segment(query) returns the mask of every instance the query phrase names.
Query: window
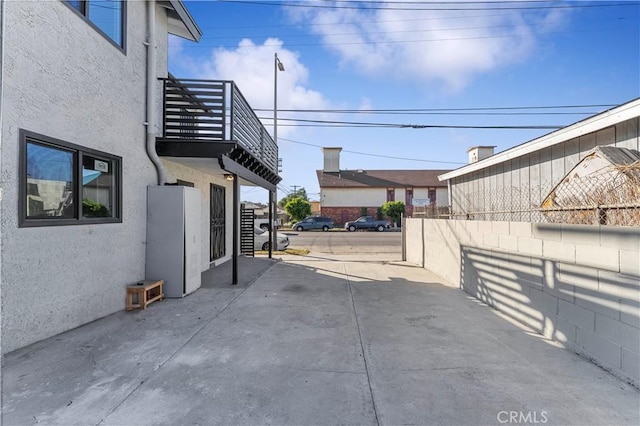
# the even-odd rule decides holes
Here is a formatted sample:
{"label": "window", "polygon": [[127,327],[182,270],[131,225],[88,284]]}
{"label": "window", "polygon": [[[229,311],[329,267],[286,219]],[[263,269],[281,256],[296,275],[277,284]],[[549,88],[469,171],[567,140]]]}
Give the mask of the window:
{"label": "window", "polygon": [[70,6],[86,19],[106,37],[119,47],[124,48],[124,39],[125,32],[124,30],[125,2],[121,0],[71,0],[66,2]]}
{"label": "window", "polygon": [[395,189],[387,189],[387,202],[390,202],[395,201]]}
{"label": "window", "polygon": [[88,149],[23,130],[20,130],[20,177],[19,206],[21,227],[81,224],[109,222],[121,222],[121,158],[116,156]]}
{"label": "window", "polygon": [[412,205],[413,195],[413,188],[407,188],[405,192],[405,204],[406,206],[410,206]]}
{"label": "window", "polygon": [[436,203],[436,190],[432,188],[429,188],[428,191],[429,203],[433,205],[434,204]]}

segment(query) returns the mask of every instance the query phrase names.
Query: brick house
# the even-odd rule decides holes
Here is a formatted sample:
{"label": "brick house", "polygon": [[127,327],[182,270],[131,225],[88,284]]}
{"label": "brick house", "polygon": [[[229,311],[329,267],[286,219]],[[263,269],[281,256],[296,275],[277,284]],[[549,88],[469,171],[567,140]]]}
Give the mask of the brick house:
{"label": "brick house", "polygon": [[341,147],[324,147],[323,151],[324,157],[324,170],[317,170],[317,175],[320,188],[320,215],[331,217],[337,226],[363,215],[377,216],[379,208],[388,201],[402,201],[405,205],[405,216],[411,216],[417,212],[412,204],[420,204],[435,211],[439,207],[448,206],[448,191],[446,183],[438,181],[438,176],[449,171],[440,170],[341,170],[339,164]]}

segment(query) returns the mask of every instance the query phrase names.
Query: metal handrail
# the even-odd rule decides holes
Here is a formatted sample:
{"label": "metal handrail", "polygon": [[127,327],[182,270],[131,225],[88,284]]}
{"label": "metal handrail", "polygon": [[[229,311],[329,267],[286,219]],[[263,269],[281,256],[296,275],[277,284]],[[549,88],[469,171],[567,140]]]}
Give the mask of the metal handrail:
{"label": "metal handrail", "polygon": [[233,141],[267,166],[274,173],[278,174],[278,150],[277,146],[235,83],[227,80],[211,80],[167,78],[163,80],[163,133],[162,138],[167,140],[208,142]]}

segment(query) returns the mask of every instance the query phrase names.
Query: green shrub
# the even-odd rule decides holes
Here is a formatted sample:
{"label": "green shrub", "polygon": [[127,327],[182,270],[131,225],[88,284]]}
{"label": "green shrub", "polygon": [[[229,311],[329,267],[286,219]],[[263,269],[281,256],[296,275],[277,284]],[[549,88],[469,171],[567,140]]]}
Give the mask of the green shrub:
{"label": "green shrub", "polygon": [[83,199],[82,208],[82,212],[84,217],[111,217],[110,213],[107,207],[93,200],[87,199]]}

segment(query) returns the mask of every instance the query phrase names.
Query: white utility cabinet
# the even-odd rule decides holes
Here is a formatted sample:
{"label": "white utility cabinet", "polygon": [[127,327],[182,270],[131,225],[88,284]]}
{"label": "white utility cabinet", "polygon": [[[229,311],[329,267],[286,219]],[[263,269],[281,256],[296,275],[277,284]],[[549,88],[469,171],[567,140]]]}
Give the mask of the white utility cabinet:
{"label": "white utility cabinet", "polygon": [[148,186],[146,265],[146,279],[164,279],[163,291],[166,297],[181,298],[201,287],[201,196],[199,190],[190,187],[180,186]]}

